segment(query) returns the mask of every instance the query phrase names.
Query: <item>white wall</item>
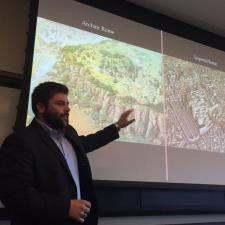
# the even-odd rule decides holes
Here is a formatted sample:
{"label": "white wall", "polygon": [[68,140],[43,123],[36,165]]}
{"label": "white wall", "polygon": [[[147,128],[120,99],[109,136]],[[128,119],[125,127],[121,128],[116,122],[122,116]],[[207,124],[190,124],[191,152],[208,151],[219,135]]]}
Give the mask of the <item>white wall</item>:
{"label": "white wall", "polygon": [[225,215],[221,214],[219,215],[195,215],[181,216],[183,215],[175,216],[156,216],[136,217],[128,217],[108,218],[100,218],[99,223],[99,225],[150,225],[171,224],[177,224],[194,223],[198,223],[221,222],[225,221]]}
{"label": "white wall", "polygon": [[21,0],[17,1],[13,0],[1,0],[0,15],[0,50],[1,48],[0,55],[0,70],[22,74],[23,72],[23,68],[25,56],[25,52],[24,52],[26,45],[26,34],[28,22],[28,12],[29,0]]}
{"label": "white wall", "polygon": [[[106,218],[100,218],[99,223],[99,225],[150,225],[169,224],[173,224],[202,223],[217,222],[221,222],[225,221],[225,215],[200,215],[180,216],[151,216],[145,217],[132,217]],[[0,225],[9,225],[9,221],[0,221]]]}
{"label": "white wall", "polygon": [[[1,103],[4,102],[4,107],[1,107],[0,114],[0,125],[1,123],[0,130],[0,143],[2,143],[4,139],[13,129],[14,124],[15,122],[17,110],[16,106],[17,106],[19,100],[20,90],[16,89],[9,88],[0,86],[0,101]],[[6,100],[7,98],[7,102]]]}

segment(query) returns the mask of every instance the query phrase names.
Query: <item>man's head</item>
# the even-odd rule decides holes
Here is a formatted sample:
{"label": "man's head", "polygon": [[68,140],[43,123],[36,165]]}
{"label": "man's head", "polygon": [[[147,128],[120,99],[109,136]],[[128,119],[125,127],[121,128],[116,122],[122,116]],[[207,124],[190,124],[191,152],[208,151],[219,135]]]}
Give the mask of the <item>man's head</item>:
{"label": "man's head", "polygon": [[54,129],[63,129],[68,123],[68,118],[70,109],[69,108],[69,103],[67,97],[68,93],[68,89],[65,85],[54,82],[45,82],[40,84],[34,89],[34,90],[32,94],[32,109],[37,119],[38,119],[45,123],[49,126]]}

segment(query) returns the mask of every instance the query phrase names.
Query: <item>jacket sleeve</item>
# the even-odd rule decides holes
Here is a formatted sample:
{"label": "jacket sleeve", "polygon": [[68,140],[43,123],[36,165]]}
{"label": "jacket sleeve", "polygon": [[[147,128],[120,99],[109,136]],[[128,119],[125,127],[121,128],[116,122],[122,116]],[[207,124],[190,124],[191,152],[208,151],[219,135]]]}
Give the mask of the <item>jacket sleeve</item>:
{"label": "jacket sleeve", "polygon": [[27,145],[24,140],[15,134],[8,137],[3,144],[0,150],[0,198],[5,206],[9,211],[12,217],[18,218],[34,219],[35,221],[42,220],[54,222],[55,221],[63,221],[68,218],[68,215],[70,203],[70,199],[66,199],[59,197],[46,193],[40,191],[35,188],[35,163],[32,152],[29,150]]}
{"label": "jacket sleeve", "polygon": [[113,124],[109,126],[93,134],[92,134],[85,136],[80,136],[81,141],[85,148],[86,152],[87,153],[99,148],[119,138],[119,134],[117,129],[114,124]]}

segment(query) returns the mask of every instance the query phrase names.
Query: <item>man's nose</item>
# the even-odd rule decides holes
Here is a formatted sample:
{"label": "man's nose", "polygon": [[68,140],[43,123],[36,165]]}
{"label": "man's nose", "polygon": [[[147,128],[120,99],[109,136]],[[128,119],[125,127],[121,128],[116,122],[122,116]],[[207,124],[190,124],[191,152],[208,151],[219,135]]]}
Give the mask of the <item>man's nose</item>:
{"label": "man's nose", "polygon": [[68,104],[65,109],[68,113],[70,110],[70,108]]}

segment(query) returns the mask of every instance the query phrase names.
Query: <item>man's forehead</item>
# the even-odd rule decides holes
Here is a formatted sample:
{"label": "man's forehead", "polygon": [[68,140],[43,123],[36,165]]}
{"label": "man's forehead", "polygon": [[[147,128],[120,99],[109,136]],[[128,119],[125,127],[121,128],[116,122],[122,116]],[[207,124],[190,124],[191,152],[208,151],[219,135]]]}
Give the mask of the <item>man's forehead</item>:
{"label": "man's forehead", "polygon": [[50,99],[50,100],[57,101],[64,101],[68,102],[68,96],[64,93],[57,93],[53,95]]}

